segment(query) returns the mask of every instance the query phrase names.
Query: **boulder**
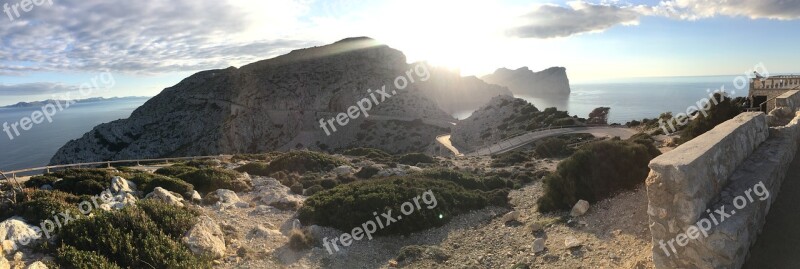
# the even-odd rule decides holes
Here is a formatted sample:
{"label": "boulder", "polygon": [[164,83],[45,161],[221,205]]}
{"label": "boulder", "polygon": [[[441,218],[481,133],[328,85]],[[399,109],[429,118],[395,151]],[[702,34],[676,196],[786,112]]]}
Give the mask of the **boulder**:
{"label": "boulder", "polygon": [[156,187],[152,193],[146,195],[145,199],[157,199],[169,204],[177,206],[182,207],[184,206],[183,201],[184,201],[181,195],[168,191],[160,187]]}
{"label": "boulder", "polygon": [[354,168],[350,166],[344,165],[333,169],[333,172],[338,176],[343,176],[350,175],[354,173]]}
{"label": "boulder", "polygon": [[250,238],[254,237],[267,238],[267,239],[275,237],[284,237],[282,233],[279,230],[267,228],[261,225],[258,225],[250,231]]}
{"label": "boulder", "polygon": [[255,182],[259,182],[254,192],[258,200],[264,204],[285,210],[294,210],[300,208],[304,201],[303,196],[290,193],[290,188],[283,185],[278,181],[272,178],[264,178],[260,180],[254,180]]}
{"label": "boulder", "polygon": [[2,242],[3,250],[7,252],[13,252],[18,247],[17,244],[27,245],[31,241],[39,239],[34,228],[39,228],[26,224],[21,218],[16,217],[0,222],[0,239]]}
{"label": "boulder", "polygon": [[29,265],[28,266],[26,269],[48,269],[48,267],[42,262],[40,260]]}
{"label": "boulder", "polygon": [[545,247],[545,239],[543,238],[538,238],[534,240],[533,244],[532,249],[534,253],[538,253],[544,251]]}
{"label": "boulder", "polygon": [[136,191],[136,187],[135,183],[118,176],[112,178],[110,189],[114,194],[119,194],[123,192],[126,193],[132,193]]}
{"label": "boulder", "polygon": [[224,234],[218,224],[214,220],[207,216],[202,216],[198,218],[198,222],[187,233],[182,240],[195,255],[207,255],[215,259],[218,259],[224,257],[226,249]]}
{"label": "boulder", "polygon": [[571,211],[570,214],[572,217],[576,217],[584,215],[589,210],[590,206],[588,202],[584,200],[579,200],[574,206]]}
{"label": "boulder", "polygon": [[45,185],[40,186],[40,190],[48,191],[53,190],[53,187],[52,186],[48,184],[43,184]]}
{"label": "boulder", "polygon": [[0,255],[0,269],[10,269],[11,267],[11,265],[9,261],[2,255]]}
{"label": "boulder", "polygon": [[512,221],[517,221],[520,216],[520,212],[518,211],[513,211],[506,213],[502,218],[502,222],[505,223]]}
{"label": "boulder", "polygon": [[202,197],[196,190],[189,194],[189,197],[191,197],[192,202],[197,203],[203,202],[202,201]]}
{"label": "boulder", "polygon": [[230,190],[224,189],[219,189],[214,191],[219,199],[215,204],[215,208],[222,210],[235,207],[244,208],[249,207],[249,204],[242,201],[235,192]]}

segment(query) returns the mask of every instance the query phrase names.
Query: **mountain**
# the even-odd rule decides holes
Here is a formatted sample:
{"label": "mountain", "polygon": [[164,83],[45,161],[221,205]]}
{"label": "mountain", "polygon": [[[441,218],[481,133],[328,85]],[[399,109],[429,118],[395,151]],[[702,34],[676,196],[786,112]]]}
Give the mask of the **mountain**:
{"label": "mountain", "polygon": [[[99,125],[78,139],[67,143],[50,159],[53,164],[136,158],[146,158],[264,152],[302,148],[333,151],[354,147],[375,147],[392,153],[415,152],[429,152],[441,150],[435,141],[436,136],[447,133],[455,120],[429,97],[434,92],[458,92],[460,85],[470,85],[476,92],[484,86],[489,90],[498,88],[478,81],[473,78],[447,77],[453,83],[441,83],[424,63],[408,64],[403,53],[369,38],[347,38],[326,46],[296,50],[282,56],[253,63],[245,66],[199,72],[164,90],[133,112],[130,118]],[[350,119],[344,114],[357,111],[359,103],[368,100],[379,101],[364,115]],[[397,82],[406,88],[396,88]],[[377,92],[388,92],[388,97]],[[346,124],[337,124],[338,119]]]}
{"label": "mountain", "polygon": [[568,78],[564,67],[552,67],[539,72],[533,72],[527,67],[523,67],[516,70],[501,68],[494,73],[480,78],[488,83],[495,84],[507,87],[516,95],[538,96],[547,95],[567,95],[571,92]]}
{"label": "mountain", "polygon": [[[58,100],[48,99],[48,100],[28,102],[20,102],[16,104],[5,106],[0,107],[1,108],[14,108],[35,107],[39,107],[47,105],[49,103],[65,103],[68,101],[62,100]],[[97,97],[95,98],[91,98],[76,100],[72,100],[76,103],[90,103],[95,102],[116,101],[132,99],[147,99],[151,97],[115,97],[109,98]]]}
{"label": "mountain", "polygon": [[454,71],[444,68],[437,68],[433,67],[431,70],[431,79],[421,84],[424,94],[430,99],[437,103],[441,109],[452,115],[458,113],[466,111],[473,111],[484,105],[492,98],[500,95],[509,96],[514,96],[508,88],[487,83],[480,79],[474,76],[466,77],[462,77],[458,71]]}

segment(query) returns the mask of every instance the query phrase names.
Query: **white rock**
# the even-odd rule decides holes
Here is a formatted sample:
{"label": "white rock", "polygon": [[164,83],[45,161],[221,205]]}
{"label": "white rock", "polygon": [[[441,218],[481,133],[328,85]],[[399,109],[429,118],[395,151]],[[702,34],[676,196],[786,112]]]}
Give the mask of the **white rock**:
{"label": "white rock", "polygon": [[184,206],[183,202],[183,198],[179,195],[166,190],[160,187],[156,187],[152,193],[146,195],[145,199],[157,199],[169,204],[177,206],[182,207]]}
{"label": "white rock", "polygon": [[344,165],[333,169],[333,172],[339,176],[343,176],[353,174],[354,172],[354,168],[350,166]]}
{"label": "white rock", "polygon": [[117,177],[112,178],[111,187],[110,186],[111,191],[115,194],[119,194],[122,192],[128,193],[132,193],[135,192],[136,188],[135,187],[135,183],[118,176],[115,176]]}
{"label": "white rock", "polygon": [[544,251],[545,247],[545,239],[543,238],[538,238],[534,240],[532,248],[534,253],[538,253]]}
{"label": "white rock", "polygon": [[[39,239],[34,228],[38,228],[35,226],[29,225],[20,218],[18,217],[12,217],[0,223],[0,240],[4,240],[2,245],[5,252],[14,251],[20,245],[25,245],[31,242]],[[10,244],[6,242],[8,240]]]}
{"label": "white rock", "polygon": [[202,201],[202,197],[196,190],[192,192],[190,196],[193,202],[198,202],[198,203]]}
{"label": "white rock", "polygon": [[9,261],[2,255],[0,255],[0,269],[10,269],[11,267],[11,265]]}
{"label": "white rock", "polygon": [[220,199],[215,205],[216,209],[224,210],[230,208],[238,207],[241,208],[245,208],[249,207],[249,204],[242,201],[235,192],[230,190],[224,189],[219,189],[215,192]]}
{"label": "white rock", "polygon": [[28,265],[27,269],[48,269],[48,268],[45,264],[40,261],[38,261],[33,263],[29,265]]}
{"label": "white rock", "polygon": [[504,223],[512,221],[517,221],[520,216],[520,212],[518,211],[513,211],[506,213],[502,218],[502,222]]}
{"label": "white rock", "polygon": [[208,255],[216,259],[224,257],[226,249],[224,238],[224,235],[220,227],[214,220],[207,216],[202,216],[198,218],[198,223],[194,225],[184,237],[182,241],[187,245],[192,252],[198,255]]}
{"label": "white rock", "polygon": [[574,206],[571,211],[570,215],[573,217],[576,217],[584,215],[589,210],[590,206],[588,202],[584,200],[579,200]]}
{"label": "white rock", "polygon": [[583,243],[582,241],[578,239],[573,236],[567,236],[565,239],[565,246],[568,248],[573,248],[581,246]]}
{"label": "white rock", "polygon": [[283,237],[283,235],[279,230],[267,228],[261,225],[256,226],[251,232],[251,234],[257,237],[270,238],[272,238],[278,236]]}
{"label": "white rock", "polygon": [[16,250],[16,244],[13,242],[15,241],[7,240],[3,240],[2,243],[2,248],[3,252],[1,254],[0,252],[0,256],[13,254],[12,253]]}
{"label": "white rock", "polygon": [[278,181],[272,178],[264,178],[260,179],[254,179],[254,182],[259,182],[259,185],[255,189],[255,194],[258,200],[267,205],[286,210],[291,210],[299,208],[303,204],[304,200],[303,196],[290,193],[290,189],[282,184]]}

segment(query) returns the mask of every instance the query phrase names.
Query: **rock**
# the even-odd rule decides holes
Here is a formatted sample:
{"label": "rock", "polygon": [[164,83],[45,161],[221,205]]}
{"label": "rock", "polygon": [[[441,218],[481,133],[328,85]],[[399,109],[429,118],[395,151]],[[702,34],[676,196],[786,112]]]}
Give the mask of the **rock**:
{"label": "rock", "polygon": [[532,249],[534,253],[538,253],[544,251],[545,247],[545,239],[543,238],[538,238],[534,240],[533,244]]}
{"label": "rock", "polygon": [[11,267],[11,265],[9,261],[2,255],[0,255],[0,269],[10,269]]}
{"label": "rock", "polygon": [[183,202],[183,198],[178,194],[176,194],[160,187],[156,187],[152,193],[146,195],[145,199],[155,199],[160,200],[168,204],[177,206],[182,207],[184,206]]}
{"label": "rock", "polygon": [[502,222],[505,223],[512,221],[517,221],[520,216],[520,212],[518,211],[513,211],[506,213],[502,218]]}
{"label": "rock", "polygon": [[35,230],[36,226],[29,225],[20,218],[18,217],[12,217],[0,223],[0,240],[3,240],[2,246],[4,251],[8,253],[15,251],[21,245],[26,245],[33,241],[39,239]]}
{"label": "rock", "polygon": [[569,249],[578,247],[582,246],[583,242],[573,236],[567,236],[565,239],[565,247]]}
{"label": "rock", "polygon": [[191,198],[192,202],[197,203],[198,203],[202,202],[202,197],[196,190],[189,194],[189,195]]}
{"label": "rock", "polygon": [[570,214],[572,217],[576,217],[584,215],[589,210],[590,206],[588,202],[584,200],[579,200],[574,206],[571,211]]}
{"label": "rock", "polygon": [[497,69],[494,74],[487,75],[481,78],[485,82],[506,87],[516,95],[538,96],[545,95],[547,96],[554,95],[560,96],[567,95],[571,92],[568,78],[566,72],[566,68],[560,67],[553,67],[537,72],[532,71],[527,67],[522,67],[515,70],[503,68]]}
{"label": "rock", "polygon": [[542,223],[538,222],[534,222],[530,224],[529,225],[528,227],[531,232],[538,232],[543,230],[544,229],[544,225]]}
{"label": "rock", "polygon": [[43,190],[48,191],[53,190],[53,187],[52,186],[48,184],[43,184],[45,185],[40,186],[40,190]]}
{"label": "rock", "polygon": [[263,226],[262,225],[258,225],[250,231],[251,236],[266,238],[271,238],[277,236],[283,237],[283,234],[279,231],[275,229],[271,229]]}
{"label": "rock", "polygon": [[7,255],[9,255],[16,251],[16,243],[15,245],[14,241],[8,240],[3,240],[2,243],[2,248],[0,248],[1,249],[3,250],[1,254],[0,252],[0,256]]}
{"label": "rock", "polygon": [[219,225],[214,220],[207,216],[202,216],[198,218],[198,222],[187,233],[182,240],[194,254],[201,255],[208,255],[215,259],[218,259],[224,257],[226,249],[224,235]]}
{"label": "rock", "polygon": [[136,189],[135,185],[136,184],[123,178],[118,176],[115,176],[112,180],[111,184],[110,189],[114,194],[120,194],[121,192],[130,193],[134,193]]}
{"label": "rock", "polygon": [[29,265],[28,266],[26,269],[48,269],[48,267],[42,262],[40,260]]}
{"label": "rock", "polygon": [[219,189],[215,191],[215,193],[219,200],[215,203],[215,208],[220,210],[224,210],[230,208],[238,207],[241,208],[245,208],[250,207],[248,203],[242,201],[235,192],[230,190],[224,189]]}
{"label": "rock", "polygon": [[265,178],[255,190],[255,194],[258,200],[267,205],[284,210],[295,210],[301,207],[304,201],[304,197],[302,196],[290,193],[290,188],[283,185],[278,181],[272,178]]}
{"label": "rock", "polygon": [[333,172],[338,176],[343,176],[350,175],[354,173],[354,168],[350,166],[344,165],[333,169]]}

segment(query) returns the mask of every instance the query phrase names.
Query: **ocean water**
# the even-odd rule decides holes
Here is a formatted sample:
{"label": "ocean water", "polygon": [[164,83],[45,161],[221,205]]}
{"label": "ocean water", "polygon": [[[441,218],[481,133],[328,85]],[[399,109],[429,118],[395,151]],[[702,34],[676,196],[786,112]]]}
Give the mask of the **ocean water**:
{"label": "ocean water", "polygon": [[[567,97],[516,96],[530,102],[541,110],[550,107],[556,107],[560,110],[566,110],[571,114],[586,118],[592,110],[598,107],[611,107],[609,118],[609,122],[623,124],[632,120],[640,120],[644,118],[654,118],[665,112],[679,113],[684,112],[691,106],[695,106],[701,100],[708,97],[710,93],[723,88],[732,97],[747,96],[748,85],[741,90],[736,89],[734,82],[735,76],[710,76],[706,77],[682,77],[625,79],[619,80],[588,83],[577,83],[571,85],[572,93]],[[460,119],[468,117],[473,111],[466,111],[453,115]]]}
{"label": "ocean water", "polygon": [[[13,140],[9,138],[8,134],[2,131],[2,126],[0,126],[0,170],[4,171],[36,167],[46,166],[51,158],[59,148],[70,140],[79,138],[95,126],[104,123],[120,119],[128,118],[133,111],[146,102],[147,98],[123,98],[99,102],[79,103],[74,104],[62,111],[57,112],[52,118],[52,122],[44,121],[39,124],[35,124],[29,131],[20,130],[20,136],[15,136]],[[0,108],[0,124],[7,123],[11,124],[19,121],[24,117],[30,117],[33,112],[42,108],[40,107],[26,107],[24,108]]]}

